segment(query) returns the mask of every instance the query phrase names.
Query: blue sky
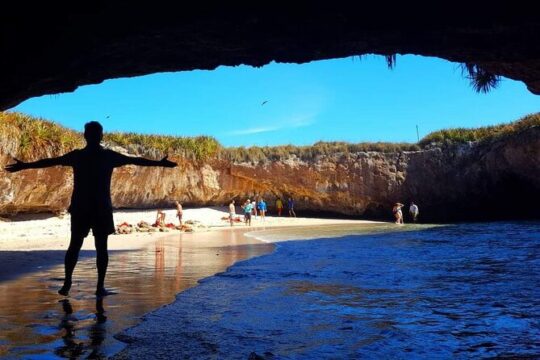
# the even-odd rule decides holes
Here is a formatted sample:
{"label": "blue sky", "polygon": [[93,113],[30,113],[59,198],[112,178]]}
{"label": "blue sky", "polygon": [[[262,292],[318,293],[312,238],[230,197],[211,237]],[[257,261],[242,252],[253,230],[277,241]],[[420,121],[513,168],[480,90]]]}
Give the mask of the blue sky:
{"label": "blue sky", "polygon": [[28,100],[12,109],[51,120],[80,131],[86,121],[99,120],[106,130],[187,136],[200,135],[211,135],[227,146],[273,145],[286,144],[306,145],[319,141],[393,141],[416,142],[416,124],[421,137],[434,130],[451,127],[475,127],[511,121],[530,113],[540,111],[540,96],[530,94],[523,83],[504,79],[499,87],[487,94],[476,94],[462,75],[458,65],[440,59],[406,55],[398,56],[396,68],[389,70],[383,57],[348,58],[314,62],[306,64],[270,64],[261,68],[244,66],[220,67],[215,70],[155,74],[141,77],[108,80],[100,84],[80,87],[75,92],[44,96]]}

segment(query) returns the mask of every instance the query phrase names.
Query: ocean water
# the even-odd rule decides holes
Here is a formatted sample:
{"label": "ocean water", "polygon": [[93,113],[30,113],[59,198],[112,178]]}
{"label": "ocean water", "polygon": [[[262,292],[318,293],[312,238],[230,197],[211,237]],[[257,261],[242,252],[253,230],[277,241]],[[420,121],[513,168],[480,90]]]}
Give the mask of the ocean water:
{"label": "ocean water", "polygon": [[279,243],[273,253],[237,263],[226,271],[204,280],[197,286],[179,294],[175,302],[147,315],[142,323],[122,333],[119,337],[130,344],[120,355],[135,358],[186,358],[245,359],[254,354],[266,359],[387,359],[540,358],[540,222],[501,222],[436,226],[375,226],[370,229],[320,228],[276,230],[251,234],[266,241]]}

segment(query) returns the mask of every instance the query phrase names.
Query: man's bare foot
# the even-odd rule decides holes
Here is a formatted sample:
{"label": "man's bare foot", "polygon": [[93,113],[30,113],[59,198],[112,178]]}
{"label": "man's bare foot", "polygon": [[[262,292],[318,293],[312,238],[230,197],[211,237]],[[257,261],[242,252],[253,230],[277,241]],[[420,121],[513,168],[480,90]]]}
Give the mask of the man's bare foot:
{"label": "man's bare foot", "polygon": [[105,288],[98,288],[95,293],[96,296],[99,297],[104,297],[106,296],[115,294],[114,292],[106,290]]}
{"label": "man's bare foot", "polygon": [[72,282],[64,282],[64,284],[60,290],[58,290],[58,293],[63,296],[68,296],[69,294],[70,289],[72,284],[70,283]]}

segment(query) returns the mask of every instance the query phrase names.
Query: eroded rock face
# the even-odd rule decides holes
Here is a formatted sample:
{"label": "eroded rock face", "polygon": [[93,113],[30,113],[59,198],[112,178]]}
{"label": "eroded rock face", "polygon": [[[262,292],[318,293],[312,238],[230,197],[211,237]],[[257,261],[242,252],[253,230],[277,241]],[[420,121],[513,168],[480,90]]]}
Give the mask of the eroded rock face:
{"label": "eroded rock face", "polygon": [[0,75],[0,110],[9,108],[30,97],[54,93],[72,91],[81,85],[101,82],[106,79],[148,74],[157,72],[215,68],[221,65],[241,65],[263,66],[271,61],[301,63],[317,60],[369,54],[413,54],[439,57],[456,62],[477,64],[493,73],[525,82],[532,93],[540,94],[540,22],[534,2],[495,1],[491,3],[453,0],[432,2],[300,1],[283,3],[251,2],[219,2],[201,1],[177,8],[159,1],[138,4],[124,1],[102,1],[80,8],[67,5],[63,2],[8,2],[0,15]]}
{"label": "eroded rock face", "polygon": [[[241,200],[258,195],[266,199],[272,212],[275,198],[293,196],[298,212],[326,212],[363,217],[391,217],[390,210],[393,203],[414,201],[419,205],[423,221],[439,221],[483,219],[540,218],[540,213],[537,201],[540,197],[540,128],[533,128],[490,143],[459,145],[413,152],[386,153],[366,152],[317,157],[308,161],[293,157],[280,162],[242,163],[231,163],[225,160],[213,160],[202,164],[181,158],[176,160],[180,166],[173,169],[127,166],[115,170],[112,187],[113,205],[120,208],[143,208],[172,206],[175,199],[189,206],[226,205],[232,197]],[[13,174],[3,174],[0,183],[0,213],[7,215],[17,212],[58,211],[68,208],[72,186],[71,169],[57,167],[48,169],[28,170]],[[0,157],[0,165],[4,166],[10,159],[3,153]]]}

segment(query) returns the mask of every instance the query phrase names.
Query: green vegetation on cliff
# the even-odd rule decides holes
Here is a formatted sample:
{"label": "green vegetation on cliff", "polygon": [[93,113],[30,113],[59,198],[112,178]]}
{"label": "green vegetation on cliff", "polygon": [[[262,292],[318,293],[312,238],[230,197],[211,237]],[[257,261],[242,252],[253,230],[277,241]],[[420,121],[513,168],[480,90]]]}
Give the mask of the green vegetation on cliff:
{"label": "green vegetation on cliff", "polygon": [[18,156],[24,159],[31,159],[46,156],[57,156],[78,147],[82,146],[84,142],[82,135],[79,133],[61,126],[50,121],[35,118],[21,113],[13,112],[0,112],[0,150],[4,153],[14,156]]}
{"label": "green vegetation on cliff", "polygon": [[156,150],[161,154],[176,154],[190,159],[203,160],[215,157],[221,151],[221,146],[217,140],[212,137],[206,136],[188,137],[184,137],[160,135],[145,135],[134,133],[122,133],[116,132],[105,134],[104,141],[110,143],[126,148],[130,150],[135,147],[139,147],[143,149],[142,151],[136,151],[144,154],[148,152],[144,150],[152,149]]}
{"label": "green vegetation on cliff", "polygon": [[[105,133],[104,140],[107,144],[124,148],[130,152],[157,158],[165,154],[176,155],[186,158],[200,161],[215,158],[227,159],[234,162],[252,162],[285,160],[293,155],[305,161],[313,160],[319,156],[344,155],[361,152],[373,152],[392,153],[402,151],[416,151],[434,144],[439,145],[483,141],[494,139],[540,125],[540,113],[529,115],[510,123],[473,129],[461,128],[440,130],[429,134],[417,144],[405,143],[359,143],[333,142],[318,142],[309,146],[300,146],[288,145],[268,147],[237,147],[225,148],[215,139],[209,136],[185,137],[158,135],[147,135],[132,133]],[[27,159],[59,155],[84,145],[82,133],[71,130],[49,121],[14,112],[0,112],[0,149],[2,153]]]}
{"label": "green vegetation on cliff", "polygon": [[335,142],[318,142],[312,145],[306,146],[283,145],[285,146],[262,147],[254,146],[248,148],[242,147],[224,149],[224,153],[227,158],[235,162],[256,162],[268,160],[273,161],[283,160],[289,158],[292,154],[305,161],[314,159],[319,156],[328,156],[338,154],[346,155],[351,153],[366,152],[370,151],[377,152],[390,153],[402,151],[416,151],[421,149],[416,144],[404,143],[386,143],[382,142],[372,143],[357,143]]}
{"label": "green vegetation on cliff", "polygon": [[471,142],[492,140],[528,129],[536,126],[540,126],[540,113],[528,115],[516,121],[509,123],[477,128],[460,128],[446,129],[433,132],[424,137],[418,144],[423,148],[427,147],[433,143],[437,145],[446,144],[464,143]]}
{"label": "green vegetation on cliff", "polygon": [[[0,148],[3,153],[8,153],[14,156],[19,156],[24,159],[31,159],[46,156],[56,156],[80,147],[84,146],[84,139],[82,133],[68,129],[50,121],[15,112],[0,112]],[[104,142],[131,150],[141,154],[151,154],[157,157],[163,154],[175,154],[189,159],[202,160],[216,156],[222,147],[214,138],[206,136],[192,137],[183,137],[152,135],[146,135],[131,133],[104,133]]]}

